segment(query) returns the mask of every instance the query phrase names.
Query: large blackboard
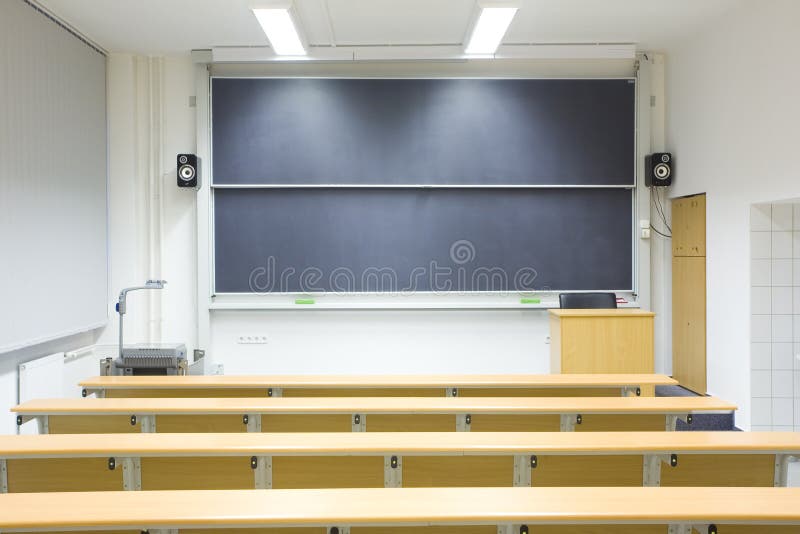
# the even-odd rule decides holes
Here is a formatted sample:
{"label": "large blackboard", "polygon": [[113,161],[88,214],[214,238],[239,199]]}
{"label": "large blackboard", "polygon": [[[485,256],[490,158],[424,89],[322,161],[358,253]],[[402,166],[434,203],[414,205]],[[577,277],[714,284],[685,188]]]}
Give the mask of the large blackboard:
{"label": "large blackboard", "polygon": [[366,292],[415,291],[594,290],[630,290],[632,286],[632,193],[625,189],[437,189],[317,188],[241,189],[216,189],[214,201],[215,219],[216,292],[224,293],[344,291]]}
{"label": "large blackboard", "polygon": [[481,79],[251,79],[215,78],[212,83],[213,173],[215,184],[441,184],[634,185],[635,81],[626,79],[579,80]]}
{"label": "large blackboard", "polygon": [[215,251],[215,289],[217,293],[342,291],[347,292],[589,290],[629,290],[633,288],[633,202],[635,135],[635,86],[632,80],[418,79],[249,79],[215,78],[212,83],[212,142]]}

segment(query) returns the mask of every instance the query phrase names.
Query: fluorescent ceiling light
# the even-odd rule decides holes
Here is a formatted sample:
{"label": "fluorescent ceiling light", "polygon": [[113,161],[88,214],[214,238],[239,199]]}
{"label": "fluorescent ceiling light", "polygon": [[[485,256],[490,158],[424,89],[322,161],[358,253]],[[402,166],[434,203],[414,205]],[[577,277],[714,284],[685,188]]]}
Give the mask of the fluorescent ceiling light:
{"label": "fluorescent ceiling light", "polygon": [[490,4],[481,7],[481,11],[475,24],[468,43],[465,50],[465,54],[492,54],[496,51],[517,11],[517,7],[505,5],[500,5],[494,6]]}
{"label": "fluorescent ceiling light", "polygon": [[276,55],[293,56],[300,56],[306,54],[306,50],[301,40],[298,32],[291,15],[289,4],[285,7],[253,8],[252,10],[265,33]]}

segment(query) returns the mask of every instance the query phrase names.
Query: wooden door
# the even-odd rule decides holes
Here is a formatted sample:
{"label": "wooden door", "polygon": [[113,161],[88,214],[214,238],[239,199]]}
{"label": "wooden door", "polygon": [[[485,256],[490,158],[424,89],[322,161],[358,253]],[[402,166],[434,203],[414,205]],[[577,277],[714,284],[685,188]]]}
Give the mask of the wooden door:
{"label": "wooden door", "polygon": [[673,376],[681,385],[698,393],[706,393],[706,320],[705,257],[673,257],[672,263],[673,275],[673,318],[672,322],[673,336]]}
{"label": "wooden door", "polygon": [[672,332],[673,376],[681,385],[701,394],[706,393],[706,227],[706,200],[704,194],[672,200],[672,233],[673,237],[672,258]]}

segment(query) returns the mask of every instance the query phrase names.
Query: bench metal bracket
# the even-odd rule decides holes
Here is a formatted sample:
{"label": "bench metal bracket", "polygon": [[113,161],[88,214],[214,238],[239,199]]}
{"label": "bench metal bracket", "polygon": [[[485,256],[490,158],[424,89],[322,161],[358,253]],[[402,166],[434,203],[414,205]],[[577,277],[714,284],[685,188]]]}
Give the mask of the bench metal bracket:
{"label": "bench metal bracket", "polygon": [[518,487],[531,487],[531,469],[535,467],[538,463],[538,460],[536,456],[526,455],[515,455],[514,458],[513,481],[513,486]]}
{"label": "bench metal bracket", "polygon": [[350,534],[350,528],[349,526],[343,527],[339,526],[339,527],[335,526],[334,527],[330,527],[328,530],[328,534]]}
{"label": "bench metal bracket", "polygon": [[49,433],[49,419],[48,415],[24,415],[20,414],[16,416],[16,425],[21,426],[27,422],[35,420],[37,422],[38,434],[45,434]]}
{"label": "bench metal bracket", "polygon": [[149,415],[143,415],[139,416],[141,424],[141,433],[156,433],[156,416],[151,414]]}
{"label": "bench metal bracket", "polygon": [[250,460],[250,465],[254,472],[254,485],[255,489],[272,489],[272,456],[252,456]]}
{"label": "bench metal bracket", "polygon": [[7,464],[5,459],[0,459],[0,494],[8,493]]}
{"label": "bench metal bracket", "polygon": [[529,534],[530,530],[527,524],[501,524],[497,526],[497,534]]}
{"label": "bench metal bracket", "polygon": [[668,530],[668,534],[692,534],[693,530],[694,530],[702,534],[717,534],[717,527],[713,524],[693,524],[682,523],[678,524],[670,524]]}
{"label": "bench metal bracket", "polygon": [[41,415],[36,417],[37,425],[39,434],[49,434],[49,415]]}
{"label": "bench metal bracket", "polygon": [[139,491],[142,489],[141,476],[141,459],[138,457],[125,457],[120,459],[122,464],[123,474],[123,489],[126,491]]}
{"label": "bench metal bracket", "polygon": [[457,397],[459,393],[458,388],[456,387],[446,387],[445,390],[445,396],[448,397]]}
{"label": "bench metal bracket", "polygon": [[247,414],[243,416],[242,421],[246,426],[247,432],[255,432],[257,433],[262,431],[262,425],[261,414]]}
{"label": "bench metal bracket", "polygon": [[471,428],[471,414],[456,414],[456,431],[461,432],[469,432]]}
{"label": "bench metal bracket", "polygon": [[560,419],[560,432],[571,432],[575,430],[575,426],[582,423],[582,416],[578,414],[561,414]]}
{"label": "bench metal bracket", "polygon": [[351,419],[351,432],[366,432],[366,414],[354,414]]}
{"label": "bench metal bracket", "polygon": [[81,392],[82,397],[88,397],[93,394],[96,398],[105,398],[106,392],[105,388],[83,388]]}
{"label": "bench metal bracket", "polygon": [[788,482],[788,469],[790,463],[800,461],[800,457],[784,454],[776,454],[775,459],[774,484],[775,487],[786,487]]}
{"label": "bench metal bracket", "polygon": [[389,488],[393,488],[402,487],[402,456],[398,455],[389,455],[384,457],[384,487]]}
{"label": "bench metal bracket", "polygon": [[267,391],[267,397],[282,397],[282,388],[274,387],[269,387]]}
{"label": "bench metal bracket", "polygon": [[661,473],[662,463],[671,467],[676,467],[678,464],[678,454],[647,454],[643,456],[643,480],[642,485],[646,487],[653,487],[660,486],[661,478]]}
{"label": "bench metal bracket", "polygon": [[641,388],[638,386],[625,386],[621,388],[622,396],[624,397],[641,396]]}
{"label": "bench metal bracket", "polygon": [[691,425],[693,421],[692,414],[679,415],[677,414],[666,414],[666,424],[665,431],[675,431],[677,426],[678,419],[684,420],[687,424]]}
{"label": "bench metal bracket", "polygon": [[177,529],[148,529],[146,532],[149,534],[179,534],[179,530]]}

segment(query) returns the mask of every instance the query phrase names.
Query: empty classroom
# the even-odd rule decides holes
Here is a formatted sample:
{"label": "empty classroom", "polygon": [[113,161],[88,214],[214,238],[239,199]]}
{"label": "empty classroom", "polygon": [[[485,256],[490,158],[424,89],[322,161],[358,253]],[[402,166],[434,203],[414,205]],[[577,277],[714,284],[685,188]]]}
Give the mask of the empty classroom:
{"label": "empty classroom", "polygon": [[442,534],[456,529],[463,534],[800,534],[800,176],[796,164],[800,1],[777,0],[0,0],[0,404],[0,532],[166,534]]}

